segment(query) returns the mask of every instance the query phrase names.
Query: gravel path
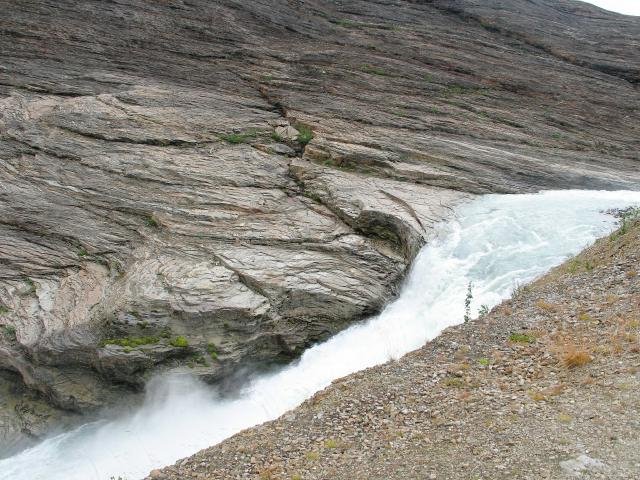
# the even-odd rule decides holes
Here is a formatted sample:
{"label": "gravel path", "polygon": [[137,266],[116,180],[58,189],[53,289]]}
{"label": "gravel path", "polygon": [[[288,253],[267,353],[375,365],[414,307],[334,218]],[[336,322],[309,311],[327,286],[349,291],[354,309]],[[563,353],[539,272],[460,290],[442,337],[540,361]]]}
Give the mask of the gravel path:
{"label": "gravel path", "polygon": [[438,339],[396,361],[343,378],[280,419],[246,431],[163,470],[153,471],[148,478],[169,480],[247,478],[294,480],[327,479],[550,479],[572,478],[637,479],[640,471],[640,345],[639,337],[640,305],[640,224],[603,240],[533,284],[522,288],[483,318],[446,330]]}

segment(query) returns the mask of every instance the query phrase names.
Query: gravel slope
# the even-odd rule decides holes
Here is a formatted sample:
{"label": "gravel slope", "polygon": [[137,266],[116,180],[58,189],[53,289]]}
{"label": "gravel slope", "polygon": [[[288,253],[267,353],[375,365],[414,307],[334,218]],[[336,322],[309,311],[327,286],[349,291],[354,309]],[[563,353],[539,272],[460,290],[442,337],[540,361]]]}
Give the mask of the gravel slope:
{"label": "gravel slope", "polygon": [[163,470],[153,471],[148,478],[164,480],[242,478],[279,479],[498,479],[547,479],[574,478],[635,479],[640,468],[640,401],[638,397],[640,357],[639,325],[640,315],[640,282],[637,271],[640,254],[640,223],[635,223],[603,240],[534,283],[521,289],[483,318],[447,330],[430,344],[396,361],[340,379],[301,406],[277,420],[246,431]]}

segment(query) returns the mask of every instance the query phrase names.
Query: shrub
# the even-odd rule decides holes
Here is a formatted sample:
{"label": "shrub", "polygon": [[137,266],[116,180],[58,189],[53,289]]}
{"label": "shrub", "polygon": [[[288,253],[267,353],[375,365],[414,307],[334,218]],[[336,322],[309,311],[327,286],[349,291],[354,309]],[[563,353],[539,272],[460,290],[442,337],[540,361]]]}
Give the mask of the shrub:
{"label": "shrub", "polygon": [[6,306],[4,305],[0,305],[0,316],[4,315],[8,313],[9,313],[10,309]]}
{"label": "shrub", "polygon": [[178,336],[176,337],[170,341],[170,344],[175,347],[182,348],[187,348],[189,344],[187,340],[184,336]]}
{"label": "shrub", "polygon": [[218,356],[217,351],[215,344],[211,343],[208,343],[206,348],[208,353],[212,360],[217,360]]}

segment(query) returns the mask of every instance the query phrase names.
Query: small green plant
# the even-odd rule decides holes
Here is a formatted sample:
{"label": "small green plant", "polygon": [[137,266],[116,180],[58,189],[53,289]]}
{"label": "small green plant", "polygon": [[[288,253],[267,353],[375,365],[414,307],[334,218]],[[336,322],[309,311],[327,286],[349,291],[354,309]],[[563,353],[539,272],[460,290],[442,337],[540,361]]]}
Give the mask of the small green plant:
{"label": "small green plant", "polygon": [[190,367],[188,368],[193,368],[198,365],[205,365],[207,364],[206,360],[204,356],[200,354],[194,354],[189,360],[186,364]]}
{"label": "small green plant", "polygon": [[0,316],[6,315],[6,314],[10,312],[10,310],[7,306],[3,305],[0,304]]}
{"label": "small green plant", "polygon": [[145,217],[145,224],[149,227],[154,228],[158,228],[160,227],[160,223],[156,216],[154,214],[150,214]]}
{"label": "small green plant", "polygon": [[218,355],[217,350],[215,344],[211,343],[208,343],[206,348],[208,353],[212,360],[216,360],[218,359]]}
{"label": "small green plant", "polygon": [[479,317],[483,317],[487,315],[489,312],[490,311],[488,306],[484,304],[483,303],[479,309],[478,313]]}
{"label": "small green plant", "polygon": [[283,138],[281,135],[274,131],[271,135],[272,140],[276,141],[277,142],[283,142]]}
{"label": "small green plant", "polygon": [[313,131],[309,127],[305,125],[298,125],[297,129],[299,133],[297,137],[297,141],[301,144],[304,145],[308,144],[314,137]]}
{"label": "small green plant", "polygon": [[473,298],[472,289],[472,282],[469,282],[466,295],[464,304],[465,306],[464,322],[466,323],[470,321],[471,319],[470,313],[471,303]]}
{"label": "small green plant", "polygon": [[535,337],[532,335],[524,333],[512,333],[509,337],[509,341],[515,343],[527,343],[527,344],[536,342],[535,341]]}
{"label": "small green plant", "polygon": [[114,338],[104,340],[101,342],[101,346],[114,345],[122,347],[131,349],[139,347],[144,345],[155,344],[159,342],[160,338],[156,336],[144,336],[142,337],[136,337]]}
{"label": "small green plant", "polygon": [[35,293],[36,291],[36,287],[35,283],[32,279],[28,277],[24,277],[23,280],[27,285],[28,289],[21,295],[30,295]]}
{"label": "small green plant", "polygon": [[88,255],[88,251],[83,247],[81,245],[78,249],[78,256],[82,257],[86,257]]}
{"label": "small green plant", "polygon": [[567,270],[569,274],[574,274],[582,270],[590,272],[595,268],[595,264],[590,260],[581,261],[581,260],[574,258],[568,262],[567,266]]}
{"label": "small green plant", "polygon": [[247,131],[247,132],[224,134],[220,135],[220,138],[228,143],[233,144],[238,144],[243,143],[249,139],[256,136],[256,132],[252,131]]}
{"label": "small green plant", "polygon": [[381,68],[370,65],[364,65],[360,68],[362,72],[376,75],[381,76],[387,76],[388,74],[385,70],[381,69]]}
{"label": "small green plant", "polygon": [[187,340],[184,336],[177,336],[170,341],[170,344],[175,347],[181,348],[185,348],[189,346],[189,344]]}
{"label": "small green plant", "polygon": [[320,453],[316,451],[308,451],[307,453],[306,451],[305,458],[309,461],[315,461],[319,460],[320,456]]}
{"label": "small green plant", "polygon": [[2,331],[4,335],[14,340],[16,339],[16,328],[12,325],[2,325]]}
{"label": "small green plant", "polygon": [[338,442],[334,439],[327,439],[324,443],[325,448],[332,449],[334,449],[338,447]]}
{"label": "small green plant", "polygon": [[488,358],[484,357],[478,360],[478,364],[485,367],[489,365],[490,364],[490,360]]}
{"label": "small green plant", "polygon": [[446,377],[443,382],[446,387],[455,388],[463,388],[464,386],[464,382],[462,378],[456,377]]}

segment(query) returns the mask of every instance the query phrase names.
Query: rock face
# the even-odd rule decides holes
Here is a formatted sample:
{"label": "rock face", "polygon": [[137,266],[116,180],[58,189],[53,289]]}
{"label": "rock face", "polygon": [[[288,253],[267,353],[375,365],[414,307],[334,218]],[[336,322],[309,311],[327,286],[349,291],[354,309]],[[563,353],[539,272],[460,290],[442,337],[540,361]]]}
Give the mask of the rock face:
{"label": "rock face", "polygon": [[293,357],[309,345],[378,310],[392,295],[409,262],[454,205],[478,193],[530,191],[545,188],[637,188],[640,183],[640,72],[640,21],[576,2],[555,0],[382,2],[276,1],[59,1],[0,1],[0,318],[0,368],[7,371],[1,409],[19,413],[2,424],[3,444],[12,444],[23,433],[36,437],[63,412],[90,412],[140,388],[153,371],[184,368],[215,382],[248,362],[259,364]]}

